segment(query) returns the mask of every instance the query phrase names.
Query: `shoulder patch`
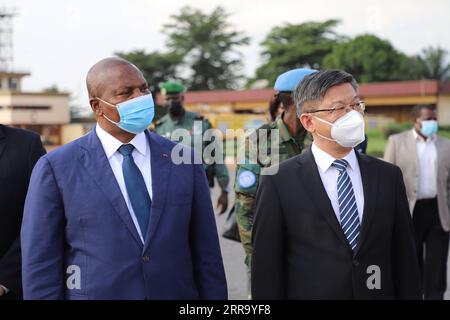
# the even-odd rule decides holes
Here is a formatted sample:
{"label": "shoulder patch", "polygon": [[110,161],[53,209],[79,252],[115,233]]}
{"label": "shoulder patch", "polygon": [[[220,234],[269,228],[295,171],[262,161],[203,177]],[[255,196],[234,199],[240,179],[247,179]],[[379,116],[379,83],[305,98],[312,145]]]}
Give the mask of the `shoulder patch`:
{"label": "shoulder patch", "polygon": [[248,188],[253,187],[256,183],[256,174],[248,170],[242,170],[239,174],[238,179],[238,183],[241,188]]}
{"label": "shoulder patch", "polygon": [[270,130],[275,128],[276,127],[276,123],[274,122],[269,122],[271,123],[266,123],[264,124],[260,127],[257,129],[263,129]]}

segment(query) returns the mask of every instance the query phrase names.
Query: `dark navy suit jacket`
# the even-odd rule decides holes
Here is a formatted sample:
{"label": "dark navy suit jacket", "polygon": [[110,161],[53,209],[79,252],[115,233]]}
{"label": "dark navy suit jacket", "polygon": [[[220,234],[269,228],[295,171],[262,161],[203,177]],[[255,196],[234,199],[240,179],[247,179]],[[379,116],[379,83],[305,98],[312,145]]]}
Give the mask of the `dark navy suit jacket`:
{"label": "dark navy suit jacket", "polygon": [[[226,283],[213,210],[204,170],[202,164],[175,164],[170,160],[174,143],[153,133],[146,132],[150,146],[153,195],[150,220],[145,243],[141,241],[99,139],[93,129],[89,134],[42,157],[33,171],[26,200],[21,235],[23,255],[23,286],[25,299],[227,299]],[[185,147],[184,152],[192,152]]]}
{"label": "dark navy suit jacket", "polygon": [[0,297],[0,300],[15,299],[21,298],[22,294],[21,277],[20,230],[25,199],[32,170],[37,161],[45,152],[38,134],[24,130],[0,125],[0,285],[8,288],[9,293]]}

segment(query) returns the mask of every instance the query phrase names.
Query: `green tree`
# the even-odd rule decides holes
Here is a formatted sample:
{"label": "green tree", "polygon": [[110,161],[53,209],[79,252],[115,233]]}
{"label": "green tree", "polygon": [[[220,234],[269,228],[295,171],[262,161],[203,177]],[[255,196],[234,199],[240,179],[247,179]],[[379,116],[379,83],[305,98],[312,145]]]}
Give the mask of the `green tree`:
{"label": "green tree", "polygon": [[181,57],[175,53],[163,53],[156,51],[150,53],[146,53],[145,50],[136,50],[129,52],[117,52],[114,54],[136,65],[143,73],[144,77],[148,83],[151,91],[154,93],[159,91],[159,84],[168,80],[176,79],[176,69],[181,61]]}
{"label": "green tree", "polygon": [[164,26],[163,32],[168,36],[167,47],[176,54],[183,57],[182,63],[185,70],[183,70],[184,82],[190,90],[203,90],[235,88],[242,77],[240,73],[242,69],[242,60],[238,48],[249,43],[249,38],[238,31],[232,31],[232,26],[227,22],[229,15],[222,7],[218,7],[210,14],[206,14],[199,10],[186,6],[181,9],[179,14],[171,16],[171,22]]}
{"label": "green tree", "polygon": [[417,62],[415,58],[409,57],[395,49],[390,42],[379,38],[374,35],[367,34],[358,36],[352,39],[348,39],[335,45],[331,53],[324,57],[323,64],[324,68],[331,69],[342,69],[352,74],[360,82],[364,83],[380,81],[388,81],[412,79],[417,78],[418,68]]}
{"label": "green tree", "polygon": [[263,64],[257,68],[254,79],[249,80],[249,84],[259,79],[268,79],[271,86],[279,74],[293,68],[304,67],[320,68],[323,60],[324,56],[330,53],[334,44],[342,39],[333,29],[341,22],[338,20],[328,20],[323,22],[309,22],[301,24],[287,24],[273,28],[261,44],[263,48],[261,55],[263,60]]}
{"label": "green tree", "polygon": [[56,84],[54,84],[49,87],[43,89],[43,92],[53,94],[57,94],[62,93],[62,92]]}
{"label": "green tree", "polygon": [[[150,53],[146,53],[145,50],[135,50],[130,52],[116,52],[115,54],[120,57],[129,61],[138,67],[142,71],[151,91],[154,96],[160,91],[159,84],[169,80],[176,80],[177,68],[181,62],[181,56],[173,52],[169,53],[163,53],[156,51]],[[155,104],[155,114],[154,121],[157,121],[167,113],[167,108],[161,105]]]}
{"label": "green tree", "polygon": [[439,47],[430,47],[423,49],[421,54],[417,58],[419,65],[421,78],[427,79],[444,80],[450,80],[450,65],[448,57],[448,51],[438,46]]}

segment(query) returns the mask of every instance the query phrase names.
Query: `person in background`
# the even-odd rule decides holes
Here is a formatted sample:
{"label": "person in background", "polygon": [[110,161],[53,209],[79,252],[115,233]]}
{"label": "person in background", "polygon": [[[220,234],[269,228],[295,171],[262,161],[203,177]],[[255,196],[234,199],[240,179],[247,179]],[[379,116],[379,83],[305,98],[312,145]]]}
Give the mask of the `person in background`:
{"label": "person in background", "polygon": [[[161,136],[171,139],[172,134],[175,130],[180,129],[188,130],[191,136],[199,134],[204,135],[205,131],[212,128],[211,123],[202,116],[196,113],[188,111],[184,108],[184,97],[185,87],[177,82],[169,81],[160,85],[162,95],[164,99],[164,103],[168,113],[155,123],[155,127],[154,131]],[[204,163],[205,170],[210,188],[214,188],[215,177],[221,190],[216,207],[219,208],[219,214],[223,214],[228,209],[229,177],[229,173],[225,163],[214,163],[210,164]],[[196,150],[203,155],[203,151],[213,142],[204,142],[202,138],[202,150]],[[196,132],[196,126],[193,125],[196,121],[201,122],[202,126],[198,132]]]}
{"label": "person in background", "polygon": [[22,220],[24,203],[29,181],[33,167],[41,156],[45,154],[45,150],[43,146],[39,135],[29,131],[0,125],[0,299],[20,299],[22,295],[20,235],[20,228]]}
{"label": "person in background", "polygon": [[[272,123],[265,124],[256,130],[256,135],[265,130],[263,134],[267,136],[267,141],[264,145],[267,151],[267,155],[270,159],[271,141],[271,132],[277,130],[279,131],[278,161],[283,161],[301,153],[306,148],[310,145],[311,139],[301,124],[296,114],[294,99],[292,93],[295,88],[305,76],[318,71],[301,68],[288,71],[278,76],[274,86],[276,93],[270,104],[270,110],[278,110],[282,109],[283,113],[278,116]],[[236,220],[238,224],[240,237],[246,256],[245,263],[250,271],[250,267],[252,250],[251,237],[254,215],[254,206],[256,191],[258,187],[262,169],[276,164],[272,159],[264,163],[260,160],[256,163],[251,163],[250,150],[256,150],[257,155],[261,154],[261,144],[253,145],[248,135],[244,141],[245,153],[244,163],[238,163],[236,171],[236,176],[234,188],[236,194],[235,207]],[[249,273],[249,283],[250,281],[250,272]]]}
{"label": "person in background", "polygon": [[280,95],[276,93],[271,99],[269,104],[269,108],[270,122],[272,122],[276,120],[285,110],[284,111],[284,107],[280,100]]}
{"label": "person in background", "polygon": [[413,128],[405,132],[390,136],[383,159],[400,167],[402,171],[415,230],[417,251],[422,274],[424,294],[424,299],[443,299],[447,283],[447,262],[449,243],[450,219],[449,203],[450,185],[450,140],[437,135],[438,126],[436,109],[429,105],[418,105],[412,109]]}

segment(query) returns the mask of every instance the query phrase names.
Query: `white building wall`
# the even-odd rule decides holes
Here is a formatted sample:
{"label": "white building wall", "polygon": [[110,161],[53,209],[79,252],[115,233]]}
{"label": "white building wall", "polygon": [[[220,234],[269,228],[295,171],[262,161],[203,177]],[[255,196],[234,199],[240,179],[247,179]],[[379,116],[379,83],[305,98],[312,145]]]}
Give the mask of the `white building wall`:
{"label": "white building wall", "polygon": [[13,109],[11,112],[11,124],[20,124],[24,125],[31,124],[64,124],[70,122],[70,118],[69,97],[66,95],[54,95],[32,94],[13,94],[11,98],[11,106],[49,106],[50,108],[46,110],[44,109],[23,110],[19,109]]}
{"label": "white building wall", "polygon": [[11,124],[11,116],[12,118],[11,110],[7,108],[7,107],[11,105],[11,95],[9,94],[4,94],[0,93],[0,124]]}

